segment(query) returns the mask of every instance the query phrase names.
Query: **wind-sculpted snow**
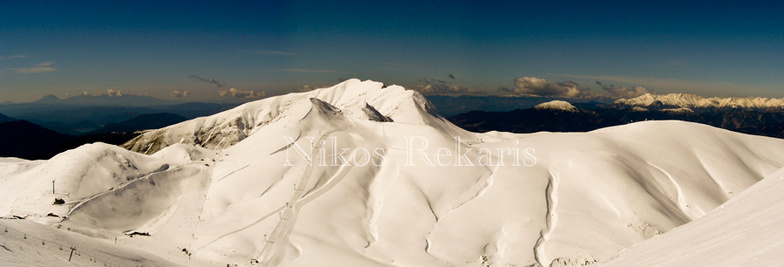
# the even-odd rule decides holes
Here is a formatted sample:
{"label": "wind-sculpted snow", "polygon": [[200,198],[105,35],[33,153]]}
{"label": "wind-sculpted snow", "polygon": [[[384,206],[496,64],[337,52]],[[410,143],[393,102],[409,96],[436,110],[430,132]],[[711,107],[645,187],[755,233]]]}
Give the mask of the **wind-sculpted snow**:
{"label": "wind-sculpted snow", "polygon": [[[784,165],[784,140],[740,134],[693,123],[672,121],[642,122],[585,133],[547,133],[525,134],[465,132],[437,116],[420,94],[375,83],[351,80],[331,88],[261,100],[236,109],[147,133],[133,144],[145,155],[102,144],[88,145],[44,161],[3,160],[0,165],[0,215],[14,215],[104,238],[118,238],[120,243],[169,256],[172,261],[185,265],[212,264],[307,266],[471,266],[582,265],[609,260],[619,252],[704,215]],[[54,198],[64,198],[65,205],[53,205]],[[51,194],[51,180],[56,180],[56,193]],[[126,237],[134,232],[150,236]],[[61,217],[46,217],[49,212]]]}

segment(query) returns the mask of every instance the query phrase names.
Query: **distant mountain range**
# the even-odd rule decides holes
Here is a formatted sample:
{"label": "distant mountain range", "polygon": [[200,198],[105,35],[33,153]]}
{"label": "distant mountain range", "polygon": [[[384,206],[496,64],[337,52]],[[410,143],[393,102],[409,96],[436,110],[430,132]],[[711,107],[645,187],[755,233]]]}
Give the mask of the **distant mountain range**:
{"label": "distant mountain range", "polygon": [[8,122],[0,123],[0,140],[4,140],[0,144],[0,157],[14,157],[30,159],[39,159],[44,154],[48,154],[54,148],[59,146],[73,137],[61,134],[24,120],[17,120]]}
{"label": "distant mountain range", "polygon": [[[605,105],[575,105],[580,107],[573,110],[566,110],[563,104],[558,105],[552,104],[539,106],[549,108],[529,108],[503,112],[473,111],[449,117],[450,121],[465,129],[478,132],[495,131],[507,131],[519,133],[529,133],[542,131],[561,132],[584,132],[606,127],[627,124],[633,122],[649,120],[680,120],[700,123],[739,132],[780,138],[784,138],[784,108],[779,108],[772,105],[764,105],[754,104],[747,107],[727,104],[712,105],[696,104],[690,101],[682,102],[668,102],[654,101],[649,103],[637,102],[618,101],[613,104]],[[642,103],[633,107],[626,103]],[[740,100],[735,103],[746,103]]]}
{"label": "distant mountain range", "polygon": [[236,106],[239,104],[209,103],[201,103],[197,102],[181,103],[163,100],[147,96],[132,95],[112,96],[105,95],[97,96],[77,96],[64,99],[60,99],[53,95],[49,95],[31,103],[22,103],[0,104],[0,112],[20,120],[26,120],[67,135],[80,135],[97,130],[108,124],[128,120],[140,115],[159,113],[169,113],[176,114],[188,119],[210,115]]}
{"label": "distant mountain range", "polygon": [[0,114],[0,123],[11,121],[15,120],[14,119],[2,114]]}
{"label": "distant mountain range", "polygon": [[743,97],[729,97],[725,98],[713,97],[708,98],[696,95],[680,93],[664,94],[655,94],[647,93],[638,97],[625,99],[614,99],[605,97],[566,99],[547,97],[516,97],[494,96],[458,96],[428,95],[427,98],[437,107],[440,114],[446,117],[477,110],[492,112],[504,112],[519,109],[525,109],[532,108],[539,104],[555,100],[565,100],[577,106],[600,106],[609,107],[613,105],[617,108],[632,107],[659,107],[701,109],[784,109],[784,98]]}
{"label": "distant mountain range", "polygon": [[134,106],[136,107],[170,105],[179,103],[177,102],[164,100],[148,96],[128,94],[118,95],[111,95],[103,94],[101,95],[79,95],[61,99],[53,95],[47,95],[36,101],[32,102],[33,103],[52,105],[67,105],[90,106]]}
{"label": "distant mountain range", "polygon": [[696,108],[700,109],[713,108],[732,108],[755,109],[766,109],[771,108],[780,109],[784,109],[784,99],[755,97],[739,98],[733,97],[723,98],[715,97],[707,98],[690,94],[677,93],[662,95],[648,93],[635,98],[627,99],[619,99],[613,103],[629,106],[649,107],[650,106],[665,106],[687,108]]}
{"label": "distant mountain range", "polygon": [[[140,130],[160,128],[186,120],[184,116],[168,113],[158,113],[141,115],[131,119],[117,123],[111,123],[101,128],[82,135],[69,135],[60,133],[25,120],[14,120],[0,123],[0,140],[6,140],[0,143],[0,157],[15,157],[29,159],[47,159],[64,151],[79,147],[84,144],[99,142],[117,145],[124,143],[140,134]],[[0,118],[8,118],[0,114]]]}
{"label": "distant mountain range", "polygon": [[187,120],[188,119],[177,114],[167,113],[157,113],[153,114],[148,114],[140,115],[129,120],[117,123],[110,123],[99,129],[90,132],[87,134],[99,134],[115,132],[131,132],[140,130],[161,128]]}
{"label": "distant mountain range", "polygon": [[[425,97],[437,108],[439,114],[446,117],[477,110],[492,112],[500,112],[521,109],[531,108],[538,104],[554,100],[558,100],[558,98],[546,97],[515,97],[493,96],[455,96],[429,95]],[[571,103],[588,104],[610,104],[615,99],[605,98],[587,98],[585,99],[570,99]]]}
{"label": "distant mountain range", "polygon": [[[701,123],[739,132],[773,137],[784,138],[784,100],[763,98],[707,98],[686,94],[674,94],[662,95],[646,94],[639,97],[612,101],[603,98],[599,101],[586,99],[565,101],[542,97],[452,96],[427,96],[428,100],[438,106],[438,112],[447,116],[450,121],[463,128],[474,132],[501,131],[528,133],[543,131],[560,132],[582,132],[644,120],[681,120]],[[28,158],[45,158],[86,143],[99,142],[121,144],[139,135],[135,131],[146,129],[157,129],[198,117],[217,113],[233,107],[237,104],[196,103],[176,103],[145,96],[124,95],[120,96],[78,96],[60,100],[55,96],[46,96],[32,103],[0,104],[0,111],[9,115],[0,114],[0,123],[15,122],[3,125],[3,140],[16,140],[14,144],[5,144],[0,150],[0,155]]]}

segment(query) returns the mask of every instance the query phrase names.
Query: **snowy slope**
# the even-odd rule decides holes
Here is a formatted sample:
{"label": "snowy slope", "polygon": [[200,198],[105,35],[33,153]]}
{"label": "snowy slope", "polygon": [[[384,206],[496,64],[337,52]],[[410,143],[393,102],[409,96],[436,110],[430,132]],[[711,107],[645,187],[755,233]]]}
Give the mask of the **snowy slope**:
{"label": "snowy slope", "polygon": [[[150,266],[178,266],[154,254],[154,252],[146,252],[138,248],[131,248],[115,244],[108,240],[100,240],[67,231],[60,230],[26,220],[0,220],[0,261],[0,265],[5,266]],[[71,255],[71,248],[75,249]]]}
{"label": "snowy slope", "polygon": [[[0,215],[13,215],[104,239],[118,238],[120,245],[147,250],[179,264],[224,263],[296,266],[310,265],[331,266],[360,265],[394,266],[497,265],[577,265],[607,260],[626,248],[702,216],[784,165],[784,140],[740,134],[698,124],[673,121],[643,122],[586,133],[467,133],[434,114],[420,94],[392,86],[384,88],[377,82],[351,80],[333,87],[252,102],[229,111],[150,132],[131,144],[148,156],[105,144],[87,145],[44,161],[0,160]],[[147,233],[151,236],[127,237],[132,232]],[[65,205],[53,205],[54,198],[63,198]],[[52,179],[57,189],[51,193]]]}
{"label": "snowy slope", "polygon": [[617,99],[615,103],[633,106],[640,106],[645,107],[653,104],[659,102],[665,105],[686,108],[784,108],[784,99],[768,98],[759,97],[737,98],[736,97],[724,98],[715,97],[707,98],[691,94],[675,93],[663,95],[647,93],[638,97],[629,99]]}
{"label": "snowy slope", "polygon": [[667,233],[624,251],[615,259],[602,266],[776,266],[784,262],[784,242],[781,237],[784,236],[784,200],[784,168],[764,179],[717,209],[703,217]]}

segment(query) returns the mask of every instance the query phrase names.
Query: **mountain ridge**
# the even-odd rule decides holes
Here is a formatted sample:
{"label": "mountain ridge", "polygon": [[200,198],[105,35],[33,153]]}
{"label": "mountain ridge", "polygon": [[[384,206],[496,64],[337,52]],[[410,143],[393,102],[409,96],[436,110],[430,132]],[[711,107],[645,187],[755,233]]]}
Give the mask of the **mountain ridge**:
{"label": "mountain ridge", "polygon": [[772,108],[784,108],[784,98],[744,97],[746,98],[730,97],[725,98],[715,97],[704,97],[691,94],[679,93],[663,94],[665,95],[647,93],[636,98],[624,99],[618,99],[613,103],[631,106],[639,106],[643,107],[659,105],[672,106],[686,108],[753,108],[757,109]]}
{"label": "mountain ridge", "polygon": [[178,102],[174,101],[164,100],[149,96],[130,94],[111,94],[102,94],[98,95],[80,95],[68,97],[62,99],[54,95],[48,95],[30,103],[34,104],[67,105],[92,106],[130,106],[134,107],[155,106],[176,104]]}
{"label": "mountain ridge", "polygon": [[[410,90],[370,81],[350,80],[332,87],[256,101],[221,113],[146,132],[146,137],[132,142],[139,153],[104,144],[85,145],[45,161],[0,160],[0,215],[15,215],[49,225],[160,253],[175,263],[187,264],[190,257],[206,262],[273,265],[338,265],[353,264],[379,266],[412,265],[444,266],[461,265],[582,265],[609,260],[622,250],[695,220],[784,166],[784,140],[736,133],[706,125],[677,121],[646,121],[581,133],[549,133],[517,134],[502,132],[473,133],[463,130],[439,116],[423,96]],[[63,198],[64,205],[52,205],[53,198]],[[147,234],[131,238],[134,232]]]}
{"label": "mountain ridge", "polygon": [[70,136],[60,134],[54,131],[24,120],[18,120],[0,123],[0,140],[7,140],[0,143],[0,157],[40,158],[50,152],[52,147],[56,147],[70,139]]}
{"label": "mountain ridge", "polygon": [[644,107],[620,105],[608,106],[581,105],[570,112],[555,112],[559,109],[531,108],[500,112],[473,111],[449,117],[450,121],[463,128],[472,131],[484,132],[489,131],[506,131],[518,133],[531,133],[541,131],[566,132],[583,132],[640,121],[651,120],[680,120],[700,123],[738,132],[780,138],[784,138],[784,109],[772,108],[759,109],[753,108],[688,108],[665,105],[652,105]]}
{"label": "mountain ridge", "polygon": [[0,114],[0,123],[2,123],[15,120],[16,119],[7,116],[1,113]]}

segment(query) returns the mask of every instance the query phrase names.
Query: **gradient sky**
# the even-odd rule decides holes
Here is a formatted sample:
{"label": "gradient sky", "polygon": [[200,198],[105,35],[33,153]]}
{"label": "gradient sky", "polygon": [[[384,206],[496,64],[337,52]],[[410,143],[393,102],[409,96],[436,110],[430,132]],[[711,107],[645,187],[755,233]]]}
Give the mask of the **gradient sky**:
{"label": "gradient sky", "polygon": [[[594,81],[621,86],[643,86],[660,93],[683,92],[709,96],[749,96],[784,97],[784,7],[783,3],[735,1],[675,1],[671,2],[621,1],[517,1],[499,4],[476,1],[398,1],[361,3],[348,1],[326,2],[312,1],[200,1],[178,2],[140,1],[105,2],[37,1],[6,1],[0,8],[0,101],[31,101],[51,93],[63,97],[86,93],[97,94],[110,89],[171,99],[171,91],[189,91],[188,101],[229,101],[228,95],[219,96],[218,91],[233,87],[240,91],[265,92],[269,95],[334,84],[345,78],[370,79],[417,89],[424,79],[444,80],[451,85],[487,92],[513,85],[515,77],[534,76],[557,82],[570,80],[600,92]],[[224,87],[188,77],[194,74],[224,83]]]}

